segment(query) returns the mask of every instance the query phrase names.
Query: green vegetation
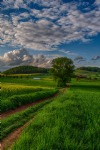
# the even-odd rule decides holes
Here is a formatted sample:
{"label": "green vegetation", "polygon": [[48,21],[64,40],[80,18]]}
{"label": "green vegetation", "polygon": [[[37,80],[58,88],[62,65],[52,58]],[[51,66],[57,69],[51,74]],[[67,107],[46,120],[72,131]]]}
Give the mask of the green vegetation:
{"label": "green vegetation", "polygon": [[90,81],[86,79],[81,80],[77,81],[76,82],[74,78],[71,85],[71,88],[72,86],[75,90],[76,91],[77,91],[81,89],[83,91],[94,92],[92,91],[96,92],[94,91],[99,92],[100,92],[100,80],[96,81],[98,80],[93,81],[95,80]]}
{"label": "green vegetation", "polygon": [[[47,98],[49,98],[51,97],[59,91],[56,89],[55,88],[55,84],[52,80],[48,75],[38,75],[38,76],[35,74],[36,77],[40,77],[42,79],[40,80],[34,80],[33,77],[26,80],[25,77],[22,79],[11,78],[5,77],[7,78],[1,78],[2,83],[1,84],[2,89],[0,92],[2,97],[1,100],[1,112],[4,112],[11,109],[15,109],[15,108],[25,104],[33,102]],[[2,139],[8,135],[9,133],[13,131],[17,128],[21,126],[26,122],[33,117],[36,112],[45,105],[52,101],[46,100],[46,101],[41,103],[42,104],[38,104],[35,106],[30,107],[24,111],[22,111],[20,112],[9,116],[4,119],[2,119],[2,124],[1,122],[2,128],[1,139]]]}
{"label": "green vegetation", "polygon": [[[8,76],[6,77],[2,77],[1,76],[0,81],[2,84],[3,87],[3,83],[5,87],[6,85],[4,84],[9,84],[8,83],[15,85],[13,84],[18,84],[15,86],[19,85],[32,86],[40,88],[47,87],[45,88],[51,87],[49,88],[53,88],[57,85],[56,84],[53,80],[51,76],[47,74],[38,74],[40,75],[35,74],[31,76],[28,77],[30,78],[24,78],[26,77],[20,78],[21,77],[17,78],[16,78],[13,76],[9,78]],[[40,80],[34,80],[34,78],[40,78]]]}
{"label": "green vegetation", "polygon": [[[99,139],[100,141],[100,137],[99,133],[100,129],[99,123],[100,125],[100,110],[99,112],[100,104],[100,94],[98,89],[100,89],[100,82],[96,83],[94,81],[94,84],[89,83],[89,88],[87,82],[87,87],[85,91],[83,84],[84,83],[78,82],[75,87],[75,81],[72,82],[74,82],[69,90],[68,89],[66,94],[61,95],[49,104],[43,107],[43,109],[39,111],[35,117],[35,120],[26,128],[20,136],[20,137],[17,141],[13,146],[12,150],[16,150],[19,149],[24,150],[28,149],[37,150],[45,150],[49,149],[60,150],[91,150],[99,150],[100,146]],[[89,89],[91,84],[94,90],[91,91],[87,89]]]}
{"label": "green vegetation", "polygon": [[19,95],[15,95],[7,98],[8,99],[1,100],[1,112],[3,112],[14,109],[20,106],[34,102],[39,100],[47,98],[53,95],[58,91],[56,90],[44,90],[46,91],[41,91],[28,94]]}
{"label": "green vegetation", "polygon": [[82,70],[94,72],[100,72],[100,68],[98,67],[81,67],[77,69]]}
{"label": "green vegetation", "polygon": [[74,73],[75,73],[75,76],[83,76],[90,80],[100,80],[100,72],[92,71],[93,70],[89,71],[91,70],[87,70],[79,68],[77,69],[76,69]]}
{"label": "green vegetation", "polygon": [[[40,75],[38,76],[42,79],[38,80],[34,80],[34,78],[33,77],[26,80],[26,78],[21,79],[19,78],[11,78],[7,77],[5,78],[1,78],[1,92],[0,90],[1,96],[1,112],[8,111],[6,110],[14,109],[22,105],[36,101],[41,99],[46,98],[51,95],[55,92],[55,90],[53,91],[54,87],[55,89],[55,84],[52,79],[48,78],[48,76],[46,75]],[[35,77],[36,76],[37,78],[37,75],[33,76]]]}
{"label": "green vegetation", "polygon": [[[1,134],[1,140],[19,127],[23,126],[25,123],[30,122],[30,123],[24,130],[21,134],[19,138],[13,145],[12,150],[27,150],[25,149],[34,150],[92,150],[99,150],[100,148],[99,141],[100,137],[99,133],[100,129],[100,110],[99,112],[100,104],[100,80],[93,80],[83,79],[78,81],[73,77],[70,88],[65,93],[61,93],[56,97],[52,98],[34,106],[32,106],[23,111],[13,114],[3,119],[2,118],[1,127],[2,131]],[[2,97],[1,100],[2,108],[2,112],[9,109],[15,108],[33,101],[37,101],[40,99],[48,97],[54,95],[58,90],[55,89],[56,85],[52,78],[49,74],[35,74],[27,78],[24,75],[23,78],[16,78],[10,77],[0,78],[0,82],[1,89],[0,93]],[[35,77],[41,80],[34,80]],[[95,74],[91,73],[91,77]],[[88,71],[83,71],[84,72],[90,72]]]}
{"label": "green vegetation", "polygon": [[52,61],[52,65],[51,72],[52,73],[54,78],[57,82],[57,86],[60,87],[66,87],[66,83],[69,83],[71,80],[71,78],[73,74],[74,68],[73,61],[70,59],[66,57],[62,57],[60,58],[56,58]]}
{"label": "green vegetation", "polygon": [[2,84],[2,88],[1,93],[2,99],[4,99],[14,95],[20,95],[25,94],[29,93],[27,94],[39,91],[40,91],[44,88],[41,88],[33,86],[22,85],[18,84],[16,84],[12,83],[14,84],[9,83],[11,84],[6,83],[4,84]]}
{"label": "green vegetation", "polygon": [[[32,106],[23,111],[19,112],[15,114],[13,114],[9,116],[4,119],[2,119],[1,128],[2,129],[1,136],[1,140],[5,137],[10,133],[12,132],[19,127],[23,125],[28,121],[35,116],[37,112],[43,108],[43,106],[44,106],[49,103],[53,100],[53,98],[49,100],[47,100],[41,103],[34,106]],[[12,123],[13,121],[13,125]]]}
{"label": "green vegetation", "polygon": [[42,68],[31,66],[17,66],[19,67],[15,67],[3,72],[3,73],[7,75],[12,74],[25,74],[38,73],[48,73],[48,69],[44,68]]}

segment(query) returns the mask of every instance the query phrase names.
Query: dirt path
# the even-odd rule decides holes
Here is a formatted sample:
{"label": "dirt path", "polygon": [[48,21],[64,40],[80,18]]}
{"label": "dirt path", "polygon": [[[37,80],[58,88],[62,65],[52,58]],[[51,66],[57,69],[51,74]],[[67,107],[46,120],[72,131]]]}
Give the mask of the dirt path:
{"label": "dirt path", "polygon": [[[32,122],[34,118],[31,119],[31,120],[26,123],[22,126],[18,128],[7,136],[7,137],[2,140],[0,144],[0,150],[5,150],[7,148],[10,150],[11,150],[11,148],[14,142],[18,139],[20,135],[23,130],[24,129]],[[21,107],[15,110],[8,112],[3,115],[3,117],[6,117],[12,114],[23,110],[29,107],[37,104],[42,102],[46,100],[48,100],[54,97],[58,96],[58,93],[53,96],[44,100],[40,100],[40,101],[29,104]],[[66,92],[66,88],[65,87],[62,91],[62,93],[65,93]]]}
{"label": "dirt path", "polygon": [[14,142],[19,138],[20,134],[23,130],[25,128],[32,122],[34,118],[32,119],[28,122],[26,123],[22,126],[17,129],[13,132],[9,134],[6,138],[4,138],[0,144],[0,150],[5,150],[6,148],[10,150],[11,150],[11,148]]}
{"label": "dirt path", "polygon": [[[26,123],[22,126],[18,128],[14,131],[11,133],[1,141],[0,146],[0,150],[5,150],[7,148],[10,150],[11,150],[11,147],[15,141],[19,138],[20,134],[23,130],[25,128],[30,124],[33,119],[32,119]],[[48,100],[49,100],[57,96],[58,96],[59,93],[57,93],[51,97],[41,100],[37,101],[39,102],[34,102],[30,104],[25,105],[20,107],[15,110],[12,110],[8,112],[2,114],[1,118],[3,119],[4,118],[15,113],[22,111],[28,108],[29,107],[33,106],[40,103],[45,101]]]}
{"label": "dirt path", "polygon": [[55,94],[54,95],[50,97],[45,99],[39,100],[35,102],[28,104],[22,106],[17,108],[18,109],[12,110],[10,110],[1,114],[0,119],[3,119],[9,116],[18,112],[20,112],[28,108],[29,107],[33,106],[40,103],[50,99],[57,96],[59,94],[57,93]]}

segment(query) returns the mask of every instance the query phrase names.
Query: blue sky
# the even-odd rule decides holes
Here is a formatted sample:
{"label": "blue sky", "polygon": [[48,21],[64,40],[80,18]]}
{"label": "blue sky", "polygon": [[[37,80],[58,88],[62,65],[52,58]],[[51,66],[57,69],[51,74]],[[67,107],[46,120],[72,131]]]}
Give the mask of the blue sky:
{"label": "blue sky", "polygon": [[34,65],[48,67],[50,62],[53,58],[65,56],[73,59],[74,63],[77,67],[82,66],[96,66],[100,67],[100,0],[1,0],[0,3],[0,66],[1,70],[18,65]]}

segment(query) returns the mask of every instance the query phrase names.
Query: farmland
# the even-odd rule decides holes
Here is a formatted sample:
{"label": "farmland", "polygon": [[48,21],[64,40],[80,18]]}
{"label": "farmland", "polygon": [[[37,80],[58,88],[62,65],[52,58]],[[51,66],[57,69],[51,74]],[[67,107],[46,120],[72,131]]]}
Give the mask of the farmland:
{"label": "farmland", "polygon": [[75,74],[77,75],[81,75],[85,76],[89,79],[100,79],[100,72],[95,72],[91,71],[93,72],[86,70],[76,69]]}
{"label": "farmland", "polygon": [[[26,149],[33,150],[62,150],[91,150],[99,150],[100,148],[99,142],[100,136],[99,137],[100,125],[99,127],[100,121],[99,111],[100,107],[100,80],[91,80],[83,79],[78,81],[73,78],[70,87],[64,92],[60,91],[58,95],[54,97],[47,101],[42,102],[34,106],[32,106],[22,111],[11,115],[3,119],[1,123],[2,127],[1,139],[3,139],[19,127],[23,126],[28,121],[35,117],[31,122],[23,131],[15,143],[13,143],[11,150],[21,150],[19,149],[26,150]],[[9,100],[10,107],[11,105],[12,99],[25,102],[24,98],[29,100],[32,95],[32,99],[38,95],[39,97],[44,99],[47,94],[47,98],[48,97],[58,92],[58,90],[55,83],[50,75],[36,75],[33,77],[39,77],[41,80],[34,80],[31,75],[26,81],[26,77],[21,78],[1,78],[1,84],[2,82],[1,88],[2,104],[6,103],[8,102],[4,102]],[[16,106],[18,107],[26,103],[19,103],[21,104]],[[9,149],[8,146],[5,148]]]}

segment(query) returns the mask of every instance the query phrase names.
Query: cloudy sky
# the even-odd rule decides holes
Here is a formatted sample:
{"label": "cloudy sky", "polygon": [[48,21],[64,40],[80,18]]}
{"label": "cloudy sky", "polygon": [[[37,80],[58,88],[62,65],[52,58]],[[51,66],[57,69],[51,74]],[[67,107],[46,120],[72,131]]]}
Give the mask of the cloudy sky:
{"label": "cloudy sky", "polygon": [[4,70],[11,67],[18,65],[35,65],[43,67],[44,66],[49,67],[51,62],[53,58],[65,56],[73,59],[74,63],[77,67],[82,66],[96,66],[100,67],[100,0],[0,0],[0,70]]}

